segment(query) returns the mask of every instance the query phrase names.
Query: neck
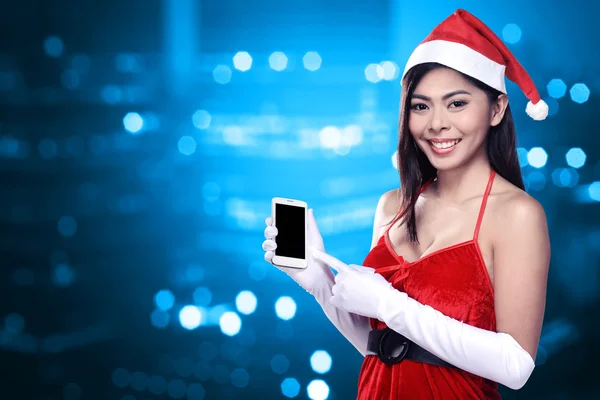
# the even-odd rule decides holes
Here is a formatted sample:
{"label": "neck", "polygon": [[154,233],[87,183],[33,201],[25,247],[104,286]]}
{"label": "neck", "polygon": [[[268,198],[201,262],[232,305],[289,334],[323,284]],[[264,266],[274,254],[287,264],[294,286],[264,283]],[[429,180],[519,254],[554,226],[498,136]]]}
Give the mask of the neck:
{"label": "neck", "polygon": [[452,203],[460,203],[471,198],[483,195],[491,172],[491,166],[485,153],[483,156],[475,157],[468,163],[455,169],[450,170],[438,171],[435,185],[435,189],[438,199]]}

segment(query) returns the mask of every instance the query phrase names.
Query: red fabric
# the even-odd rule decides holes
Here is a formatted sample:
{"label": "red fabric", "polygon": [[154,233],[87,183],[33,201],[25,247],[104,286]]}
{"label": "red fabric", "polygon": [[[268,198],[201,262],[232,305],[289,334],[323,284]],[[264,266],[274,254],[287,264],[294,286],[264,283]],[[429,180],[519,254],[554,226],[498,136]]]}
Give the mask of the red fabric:
{"label": "red fabric", "polygon": [[[394,252],[389,240],[389,228],[364,260],[363,265],[374,268],[399,290],[405,292],[412,298],[437,310],[450,317],[480,328],[492,331],[496,331],[493,290],[477,241],[479,229],[495,173],[492,171],[481,206],[473,239],[443,249],[427,255],[413,262],[408,262]],[[389,366],[383,363],[375,356],[366,356],[363,362],[359,377],[358,390],[358,399],[365,400],[400,399],[404,400],[451,399],[500,399],[498,384],[464,371],[405,360],[397,364]],[[371,326],[375,329],[382,329],[386,327],[385,323],[371,318]]]}
{"label": "red fabric", "polygon": [[499,64],[506,66],[505,74],[507,78],[516,83],[528,98],[534,104],[538,103],[540,99],[539,93],[533,81],[528,73],[504,43],[491,29],[475,16],[464,9],[459,9],[439,24],[421,43],[436,40],[443,40],[463,44],[480,53],[489,59]]}
{"label": "red fabric", "polygon": [[[421,43],[424,43],[435,40],[442,40],[459,43],[467,46],[499,64],[506,65],[507,61],[505,57],[511,54],[502,41],[480,20],[465,10],[458,9],[433,29],[430,33]],[[506,48],[507,51],[502,51]]]}

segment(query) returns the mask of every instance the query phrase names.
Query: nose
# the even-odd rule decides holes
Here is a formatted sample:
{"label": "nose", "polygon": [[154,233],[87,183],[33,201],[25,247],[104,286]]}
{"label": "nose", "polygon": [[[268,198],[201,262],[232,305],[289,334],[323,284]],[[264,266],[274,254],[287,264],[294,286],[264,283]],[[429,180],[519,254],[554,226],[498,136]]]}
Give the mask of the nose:
{"label": "nose", "polygon": [[429,127],[428,127],[431,132],[438,133],[444,130],[450,129],[448,116],[446,112],[443,108],[436,107],[431,114],[431,119],[429,123]]}

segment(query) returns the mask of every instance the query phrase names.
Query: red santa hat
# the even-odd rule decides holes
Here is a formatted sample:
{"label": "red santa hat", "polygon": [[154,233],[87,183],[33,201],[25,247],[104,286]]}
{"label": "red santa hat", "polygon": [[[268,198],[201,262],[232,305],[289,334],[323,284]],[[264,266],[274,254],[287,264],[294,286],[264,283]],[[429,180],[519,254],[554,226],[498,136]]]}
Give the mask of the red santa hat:
{"label": "red santa hat", "polygon": [[519,86],[529,100],[526,109],[526,113],[535,120],[544,120],[548,114],[548,105],[541,99],[538,91],[530,76],[502,41],[480,20],[465,10],[458,9],[434,29],[417,47],[410,56],[405,68],[402,78],[406,75],[409,69],[419,64],[433,62],[441,64],[454,69],[474,78],[501,92],[506,94],[505,76]]}

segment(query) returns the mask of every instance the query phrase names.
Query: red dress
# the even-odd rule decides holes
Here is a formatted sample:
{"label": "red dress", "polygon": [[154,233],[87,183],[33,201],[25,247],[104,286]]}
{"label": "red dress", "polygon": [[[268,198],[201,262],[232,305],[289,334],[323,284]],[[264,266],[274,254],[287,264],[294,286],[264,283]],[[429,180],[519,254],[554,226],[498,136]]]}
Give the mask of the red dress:
{"label": "red dress", "polygon": [[[479,212],[473,239],[428,254],[413,262],[408,262],[394,252],[389,239],[389,231],[397,219],[390,226],[364,260],[363,265],[374,268],[399,290],[405,292],[412,298],[423,304],[429,305],[447,316],[486,330],[496,331],[493,288],[481,254],[477,240],[482,219],[495,174],[492,169]],[[360,372],[358,386],[358,399],[363,400],[400,399],[405,400],[448,399],[500,399],[498,384],[465,371],[406,360],[394,365],[389,366],[380,361],[376,355],[365,356]],[[370,320],[373,329],[382,329],[386,327],[384,323],[375,319]],[[428,186],[429,182],[422,187],[421,192]]]}

